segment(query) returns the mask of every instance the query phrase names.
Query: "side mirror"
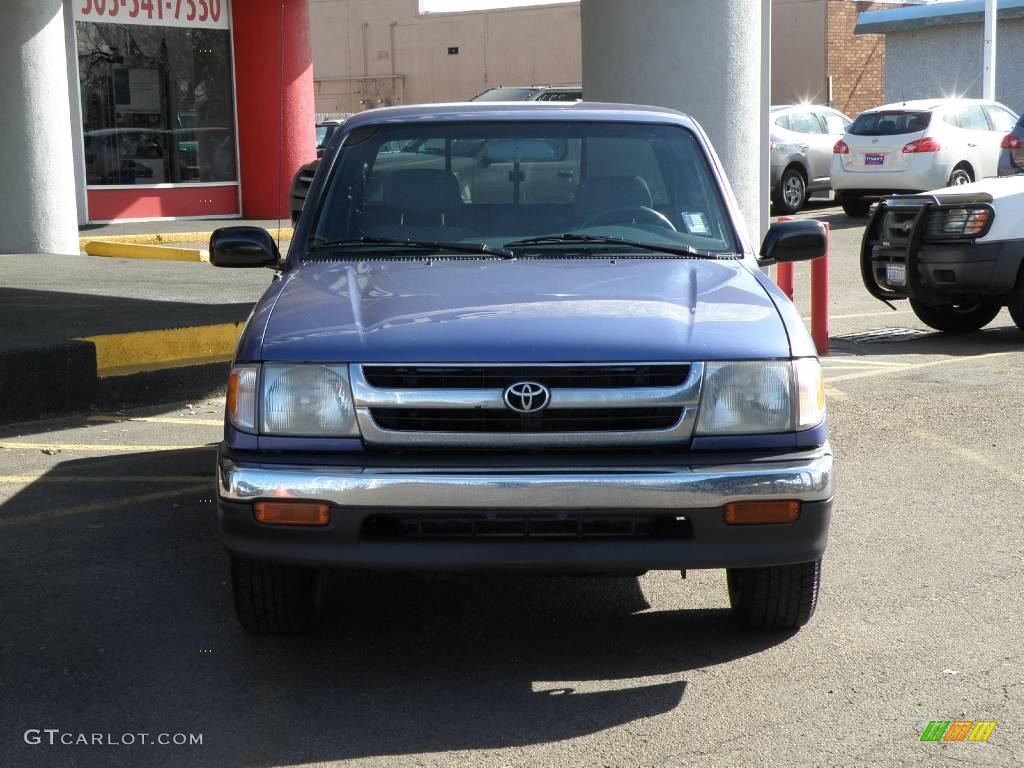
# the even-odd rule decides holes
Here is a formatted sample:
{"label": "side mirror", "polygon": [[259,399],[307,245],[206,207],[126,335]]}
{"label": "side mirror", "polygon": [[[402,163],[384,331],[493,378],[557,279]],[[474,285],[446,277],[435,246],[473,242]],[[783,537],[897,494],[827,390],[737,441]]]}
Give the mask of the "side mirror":
{"label": "side mirror", "polygon": [[780,262],[794,262],[812,260],[823,256],[826,251],[826,234],[824,225],[817,220],[780,221],[771,225],[762,244],[758,260],[759,266],[768,266]]}
{"label": "side mirror", "polygon": [[245,226],[233,226],[216,229],[211,235],[209,247],[211,264],[218,267],[235,268],[276,267],[280,261],[280,254],[276,244],[268,231],[259,227]]}

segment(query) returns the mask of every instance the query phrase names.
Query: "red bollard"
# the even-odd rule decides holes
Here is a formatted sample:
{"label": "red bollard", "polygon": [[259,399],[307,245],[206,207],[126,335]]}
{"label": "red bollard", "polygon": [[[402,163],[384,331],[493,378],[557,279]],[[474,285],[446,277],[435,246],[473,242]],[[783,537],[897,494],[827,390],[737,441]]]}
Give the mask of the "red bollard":
{"label": "red bollard", "polygon": [[819,355],[824,356],[828,354],[829,348],[829,319],[828,315],[829,299],[829,261],[830,227],[828,223],[824,223],[826,238],[825,252],[823,256],[811,262],[811,326],[812,336]]}
{"label": "red bollard", "polygon": [[[793,264],[788,262],[776,264],[776,284],[792,302],[795,294],[794,287],[794,277]],[[789,221],[793,217],[784,216],[776,217],[776,221]]]}
{"label": "red bollard", "polygon": [[789,262],[783,262],[776,265],[776,282],[778,286],[792,302],[794,299],[794,280],[793,263]]}

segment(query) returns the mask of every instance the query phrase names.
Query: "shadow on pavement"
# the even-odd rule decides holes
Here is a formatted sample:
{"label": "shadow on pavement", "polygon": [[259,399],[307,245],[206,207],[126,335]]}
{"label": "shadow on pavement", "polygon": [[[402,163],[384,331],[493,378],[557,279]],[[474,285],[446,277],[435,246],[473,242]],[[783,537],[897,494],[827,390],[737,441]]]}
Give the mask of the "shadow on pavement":
{"label": "shadow on pavement", "polygon": [[[0,765],[268,766],[439,751],[522,746],[570,739],[667,712],[681,704],[688,684],[679,674],[755,654],[789,638],[788,633],[754,634],[736,630],[724,610],[650,611],[636,578],[584,579],[335,574],[324,627],[307,637],[258,639],[244,635],[233,615],[226,558],[219,542],[213,498],[213,452],[201,449],[66,461],[0,505],[0,533],[5,541],[4,643],[0,645],[0,673],[9,695],[0,698]],[[56,728],[73,734],[202,733],[202,746],[28,746],[21,735],[29,728]],[[645,683],[634,679],[657,675],[673,677]]]}

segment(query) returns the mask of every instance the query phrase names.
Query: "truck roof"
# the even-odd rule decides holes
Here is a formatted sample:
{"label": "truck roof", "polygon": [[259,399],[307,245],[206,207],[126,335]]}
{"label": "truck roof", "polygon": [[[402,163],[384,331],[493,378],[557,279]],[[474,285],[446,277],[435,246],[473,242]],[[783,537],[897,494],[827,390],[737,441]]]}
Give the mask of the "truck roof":
{"label": "truck roof", "polygon": [[517,120],[532,121],[639,122],[675,124],[694,129],[696,123],[686,114],[666,108],[638,105],[580,101],[576,102],[468,102],[441,104],[427,104],[377,108],[358,113],[346,121],[345,129],[354,129],[358,127],[427,120],[448,122]]}

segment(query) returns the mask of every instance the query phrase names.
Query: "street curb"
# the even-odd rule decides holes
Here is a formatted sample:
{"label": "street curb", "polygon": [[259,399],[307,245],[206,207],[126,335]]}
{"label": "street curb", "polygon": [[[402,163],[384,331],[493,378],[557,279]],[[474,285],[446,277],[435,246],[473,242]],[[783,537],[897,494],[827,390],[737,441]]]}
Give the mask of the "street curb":
{"label": "street curb", "polygon": [[91,256],[121,258],[194,262],[209,262],[208,253],[204,250],[199,249],[107,241],[92,240],[86,243],[83,248],[86,254]]}
{"label": "street curb", "polygon": [[[207,242],[212,234],[212,231],[200,231],[196,232],[174,232],[115,235],[83,236],[79,238],[80,249],[85,250],[86,245],[92,242],[110,242],[149,245]],[[291,240],[293,233],[293,227],[281,227],[267,230],[273,238],[283,240]],[[225,226],[231,225],[227,220]]]}
{"label": "street curb", "polygon": [[0,424],[87,411],[93,408],[151,404],[177,399],[195,399],[223,393],[231,360],[243,322],[88,337],[38,348],[27,348],[0,352]]}

